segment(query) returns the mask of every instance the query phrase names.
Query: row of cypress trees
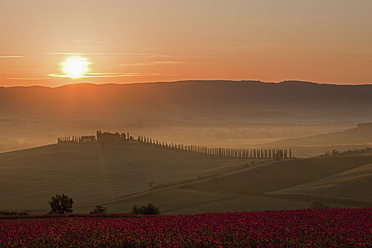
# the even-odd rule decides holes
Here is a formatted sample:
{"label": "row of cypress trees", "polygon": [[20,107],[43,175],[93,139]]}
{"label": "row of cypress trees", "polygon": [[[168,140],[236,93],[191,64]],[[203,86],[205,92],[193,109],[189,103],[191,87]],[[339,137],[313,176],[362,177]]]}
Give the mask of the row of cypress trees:
{"label": "row of cypress trees", "polygon": [[[133,139],[133,138],[125,140],[125,143],[137,143],[147,145],[156,148],[171,151],[183,152],[213,156],[230,158],[249,159],[289,159],[293,158],[292,152],[291,148],[281,149],[265,149],[261,148],[257,149],[237,149],[217,147],[208,147],[196,145],[188,145],[172,143],[161,141],[147,137],[142,136],[138,136],[137,140]],[[74,136],[68,137],[58,138],[58,143],[82,143],[81,137]],[[99,143],[99,139],[88,139],[90,143]]]}
{"label": "row of cypress trees", "polygon": [[244,158],[265,159],[292,159],[292,152],[291,148],[287,149],[239,149],[223,148],[219,147],[215,148],[195,145],[185,145],[181,144],[169,143],[146,137],[138,136],[138,142],[147,145],[157,148],[171,151],[186,152],[197,154],[201,154],[205,155],[222,157],[235,158],[246,159]]}

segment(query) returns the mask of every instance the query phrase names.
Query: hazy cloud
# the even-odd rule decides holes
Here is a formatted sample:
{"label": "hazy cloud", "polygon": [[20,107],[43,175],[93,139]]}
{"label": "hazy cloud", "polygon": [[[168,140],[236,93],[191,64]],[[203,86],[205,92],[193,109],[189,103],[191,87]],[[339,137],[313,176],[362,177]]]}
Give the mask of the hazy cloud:
{"label": "hazy cloud", "polygon": [[108,41],[94,40],[75,40],[76,43],[82,43],[97,44],[105,44],[109,43]]}
{"label": "hazy cloud", "polygon": [[161,58],[170,58],[171,56],[164,54],[152,53],[154,54],[149,54],[148,57],[152,58],[156,57]]}
{"label": "hazy cloud", "polygon": [[137,52],[133,52],[115,53],[56,53],[52,52],[54,53],[49,53],[47,54],[56,55],[82,55],[93,56],[115,56],[132,55],[151,56],[158,56],[158,55],[154,53]]}
{"label": "hazy cloud", "polygon": [[209,44],[207,48],[205,49],[212,50],[263,50],[272,49],[289,48],[298,47],[302,44],[292,43],[268,42],[217,42],[215,43]]}
{"label": "hazy cloud", "polygon": [[25,56],[15,55],[0,55],[0,59],[5,59],[20,58],[25,58]]}
{"label": "hazy cloud", "polygon": [[144,66],[153,65],[170,64],[184,64],[188,62],[182,61],[152,61],[154,62],[142,63],[131,63],[121,64],[118,66]]}
{"label": "hazy cloud", "polygon": [[[133,77],[152,76],[158,76],[159,74],[140,73],[88,73],[84,75],[79,77],[80,78],[107,78],[126,77]],[[62,74],[52,73],[54,74],[49,74],[50,77],[65,78],[71,78],[71,76],[63,74]]]}
{"label": "hazy cloud", "polygon": [[10,78],[6,78],[6,80],[12,80],[27,81],[31,81],[46,80],[51,80],[48,78],[18,78],[8,77]]}

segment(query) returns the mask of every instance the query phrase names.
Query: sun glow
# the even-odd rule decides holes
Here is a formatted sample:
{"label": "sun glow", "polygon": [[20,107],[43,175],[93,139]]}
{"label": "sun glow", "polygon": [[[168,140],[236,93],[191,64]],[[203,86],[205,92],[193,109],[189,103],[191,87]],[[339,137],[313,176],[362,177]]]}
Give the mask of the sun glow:
{"label": "sun glow", "polygon": [[69,57],[63,62],[62,63],[62,70],[65,74],[67,77],[74,78],[78,78],[82,77],[87,73],[89,69],[88,66],[91,63],[85,58],[83,58],[79,56],[75,56],[73,57]]}

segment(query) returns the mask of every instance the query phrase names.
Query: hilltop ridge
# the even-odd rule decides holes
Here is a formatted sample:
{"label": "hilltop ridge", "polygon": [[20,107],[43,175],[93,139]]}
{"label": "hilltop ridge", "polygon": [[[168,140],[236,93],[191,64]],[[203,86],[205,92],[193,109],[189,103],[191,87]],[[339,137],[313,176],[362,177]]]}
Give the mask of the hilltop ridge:
{"label": "hilltop ridge", "polygon": [[305,137],[280,140],[276,142],[272,142],[271,144],[282,145],[288,144],[297,145],[310,145],[317,146],[337,144],[341,145],[344,144],[372,144],[372,125],[371,121],[366,123],[360,123],[354,128],[350,128],[342,131],[324,134],[313,135]]}
{"label": "hilltop ridge", "polygon": [[233,120],[256,121],[296,121],[315,120],[328,121],[356,119],[360,121],[372,121],[372,114],[368,110],[372,108],[372,85],[339,85],[319,84],[296,81],[284,81],[280,83],[265,83],[258,81],[199,81],[195,80],[163,83],[131,84],[114,84],[100,85],[86,84],[68,85],[56,88],[36,87],[13,87],[0,89],[0,113],[3,118],[60,119],[88,120],[99,119],[122,121],[135,120],[171,119],[176,120],[184,118],[202,119],[225,118]]}

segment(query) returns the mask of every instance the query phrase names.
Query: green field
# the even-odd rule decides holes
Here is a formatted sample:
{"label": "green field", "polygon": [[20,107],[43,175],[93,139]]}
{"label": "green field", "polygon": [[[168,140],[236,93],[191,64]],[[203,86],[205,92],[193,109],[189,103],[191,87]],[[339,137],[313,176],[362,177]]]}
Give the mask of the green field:
{"label": "green field", "polygon": [[48,200],[57,193],[64,193],[75,200],[74,212],[88,213],[96,203],[106,206],[109,212],[129,212],[134,204],[140,205],[152,202],[165,214],[183,214],[207,212],[221,212],[308,208],[313,201],[321,201],[333,207],[372,207],[371,188],[371,175],[372,153],[359,154],[320,158],[319,157],[273,162],[256,161],[239,159],[231,159],[162,150],[139,144],[107,145],[91,144],[60,144],[13,152],[0,154],[0,197],[1,201],[0,209],[27,211],[31,213],[44,213],[49,211]]}
{"label": "green field", "polygon": [[178,152],[167,151],[137,144],[110,145],[88,144],[56,144],[42,147],[0,154],[0,209],[21,210],[26,210],[32,213],[43,213],[49,210],[48,201],[53,195],[63,192],[75,200],[75,211],[85,211],[92,208],[95,203],[115,200],[136,193],[147,191],[151,188],[213,176],[247,167],[253,160],[234,159],[222,158]]}

